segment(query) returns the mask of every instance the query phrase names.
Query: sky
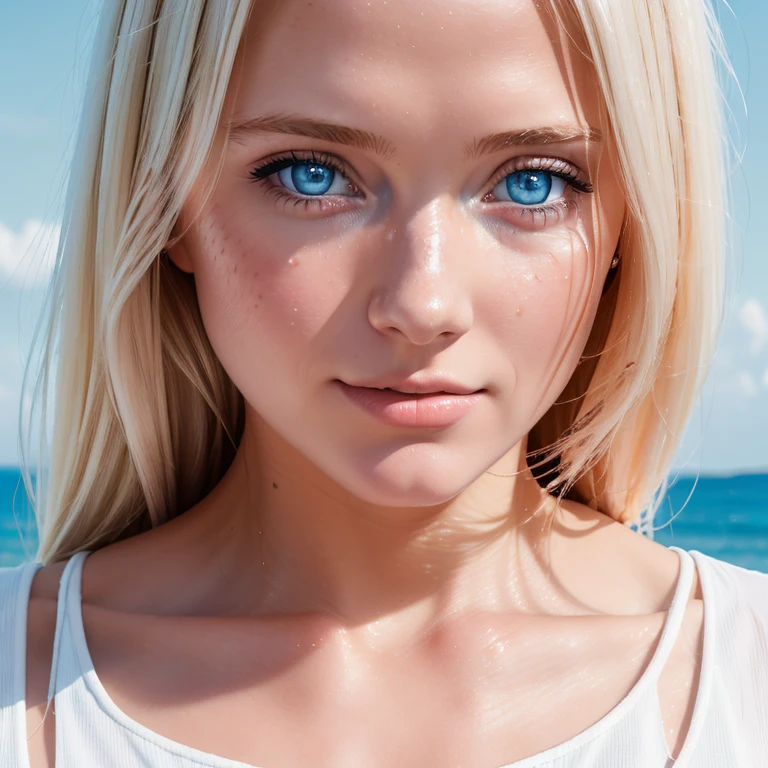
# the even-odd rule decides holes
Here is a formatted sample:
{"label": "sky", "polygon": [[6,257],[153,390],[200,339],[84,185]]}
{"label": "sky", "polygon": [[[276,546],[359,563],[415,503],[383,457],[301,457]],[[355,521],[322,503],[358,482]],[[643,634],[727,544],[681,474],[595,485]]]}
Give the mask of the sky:
{"label": "sky", "polygon": [[[89,47],[101,0],[27,0],[4,3],[0,15],[0,176],[0,465],[18,465],[17,433],[23,366],[50,267],[51,245],[56,241],[61,215],[68,158],[87,69]],[[738,83],[725,86],[732,112],[731,133],[736,154],[741,158],[732,174],[734,243],[730,255],[728,308],[718,351],[674,464],[682,473],[730,474],[741,471],[768,471],[768,232],[768,195],[764,189],[768,176],[768,3],[763,0],[714,0]]]}

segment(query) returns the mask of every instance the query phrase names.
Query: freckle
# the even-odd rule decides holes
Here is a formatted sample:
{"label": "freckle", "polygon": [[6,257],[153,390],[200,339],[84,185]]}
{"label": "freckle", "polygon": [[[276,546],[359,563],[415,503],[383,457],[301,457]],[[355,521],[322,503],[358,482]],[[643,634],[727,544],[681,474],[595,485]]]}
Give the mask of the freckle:
{"label": "freckle", "polygon": [[258,294],[258,299],[262,299],[262,294]]}
{"label": "freckle", "polygon": [[238,269],[236,262],[234,265],[233,272],[236,276],[237,273],[237,269]]}

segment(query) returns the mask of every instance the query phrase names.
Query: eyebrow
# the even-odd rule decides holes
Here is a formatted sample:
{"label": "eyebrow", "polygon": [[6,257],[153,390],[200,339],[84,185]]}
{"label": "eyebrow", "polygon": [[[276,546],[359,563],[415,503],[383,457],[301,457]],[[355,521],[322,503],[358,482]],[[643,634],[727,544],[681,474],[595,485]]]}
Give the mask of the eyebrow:
{"label": "eyebrow", "polygon": [[370,151],[389,159],[395,152],[394,145],[382,137],[367,131],[298,116],[272,114],[254,118],[239,122],[231,122],[229,128],[229,136],[230,140],[240,143],[250,134],[273,133],[297,135],[355,147],[366,151]]}
{"label": "eyebrow", "polygon": [[509,146],[519,146],[542,145],[580,140],[590,143],[601,143],[603,134],[595,128],[585,128],[578,126],[562,125],[564,126],[550,126],[497,133],[475,141],[466,147],[466,154],[469,158],[473,158],[499,151]]}
{"label": "eyebrow", "polygon": [[[296,135],[354,147],[380,155],[388,159],[396,153],[395,145],[383,137],[367,131],[295,115],[272,114],[234,122],[229,123],[229,140],[241,144],[249,135],[267,133]],[[564,125],[522,129],[493,134],[465,145],[465,157],[474,158],[499,151],[509,146],[520,146],[541,145],[578,140],[595,143],[602,141],[602,133],[597,129],[578,126]]]}

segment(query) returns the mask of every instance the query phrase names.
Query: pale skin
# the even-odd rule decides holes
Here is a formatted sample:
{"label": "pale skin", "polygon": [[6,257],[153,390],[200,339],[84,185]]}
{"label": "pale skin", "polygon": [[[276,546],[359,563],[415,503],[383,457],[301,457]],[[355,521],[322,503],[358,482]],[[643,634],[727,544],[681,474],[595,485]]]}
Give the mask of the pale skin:
{"label": "pale skin", "polygon": [[[132,718],[173,741],[256,766],[502,766],[564,742],[599,720],[633,688],[655,649],[678,576],[678,555],[584,505],[566,501],[550,530],[544,523],[554,506],[525,465],[526,434],[553,402],[572,374],[589,332],[626,211],[594,74],[529,0],[335,0],[330,4],[282,0],[261,5],[249,23],[222,119],[238,129],[226,145],[221,176],[209,200],[191,195],[169,253],[176,267],[194,274],[203,318],[214,350],[247,402],[246,431],[231,470],[205,500],[164,526],[92,553],[83,571],[83,613],[88,646],[99,678],[116,705]],[[386,426],[339,395],[335,382],[426,373],[444,373],[484,395],[462,420],[445,429]],[[43,726],[61,562],[39,570],[33,584],[28,620],[27,721],[31,767],[54,766],[55,716],[49,710]],[[674,758],[685,741],[698,685],[704,604],[696,575],[680,635],[658,685],[665,739]],[[275,194],[279,178],[253,182],[251,169],[292,152],[304,159],[310,151],[343,164],[346,179],[321,203],[297,204]],[[492,192],[507,173],[558,160],[595,190],[581,192],[568,182],[548,211],[534,214]],[[381,136],[385,142],[351,147],[326,133],[322,138],[252,128],[277,114],[341,125]],[[484,153],[482,138],[505,133],[509,141]],[[545,128],[548,139],[520,144],[520,134]],[[307,124],[283,123],[280,130],[306,131]]]}

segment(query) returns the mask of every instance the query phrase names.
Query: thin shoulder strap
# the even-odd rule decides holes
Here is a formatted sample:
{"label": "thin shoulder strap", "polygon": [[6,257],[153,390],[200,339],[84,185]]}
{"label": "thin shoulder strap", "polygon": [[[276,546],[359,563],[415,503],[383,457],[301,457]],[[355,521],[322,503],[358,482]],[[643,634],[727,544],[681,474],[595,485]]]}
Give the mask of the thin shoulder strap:
{"label": "thin shoulder strap", "polygon": [[70,558],[61,575],[59,586],[57,604],[57,613],[51,671],[48,693],[48,707],[55,696],[59,655],[67,605],[68,604],[69,586],[72,577],[75,572],[79,573],[84,559],[88,556],[88,552],[78,552]]}
{"label": "thin shoulder strap", "polygon": [[[13,681],[12,688],[15,701],[22,701],[25,697],[25,690],[27,630],[28,607],[32,583],[37,572],[43,565],[38,562],[30,562],[25,564],[17,571],[10,569],[1,569],[0,578],[0,609],[5,605],[3,598],[3,592],[6,584],[17,590],[15,602],[8,601],[8,613],[5,617],[0,610],[0,634],[6,621],[13,634],[13,653],[8,653],[6,657],[8,662],[14,663],[12,669]],[[4,664],[0,664],[0,686],[2,685],[3,671]],[[19,574],[17,582],[10,580],[15,573]],[[10,651],[6,645],[3,650]]]}
{"label": "thin shoulder strap", "polygon": [[60,578],[57,600],[57,614],[54,638],[53,653],[46,708],[40,722],[27,737],[28,742],[44,723],[55,697],[59,653],[64,623],[69,585],[73,572],[78,569],[80,563],[88,553],[80,552],[71,557],[64,569]]}
{"label": "thin shoulder strap", "polygon": [[675,546],[668,547],[677,552],[680,558],[680,570],[674,596],[667,613],[667,616],[658,645],[651,664],[654,670],[648,669],[648,673],[655,678],[659,677],[673,648],[676,641],[685,615],[685,611],[688,604],[694,576],[694,561],[691,555],[684,550]]}

